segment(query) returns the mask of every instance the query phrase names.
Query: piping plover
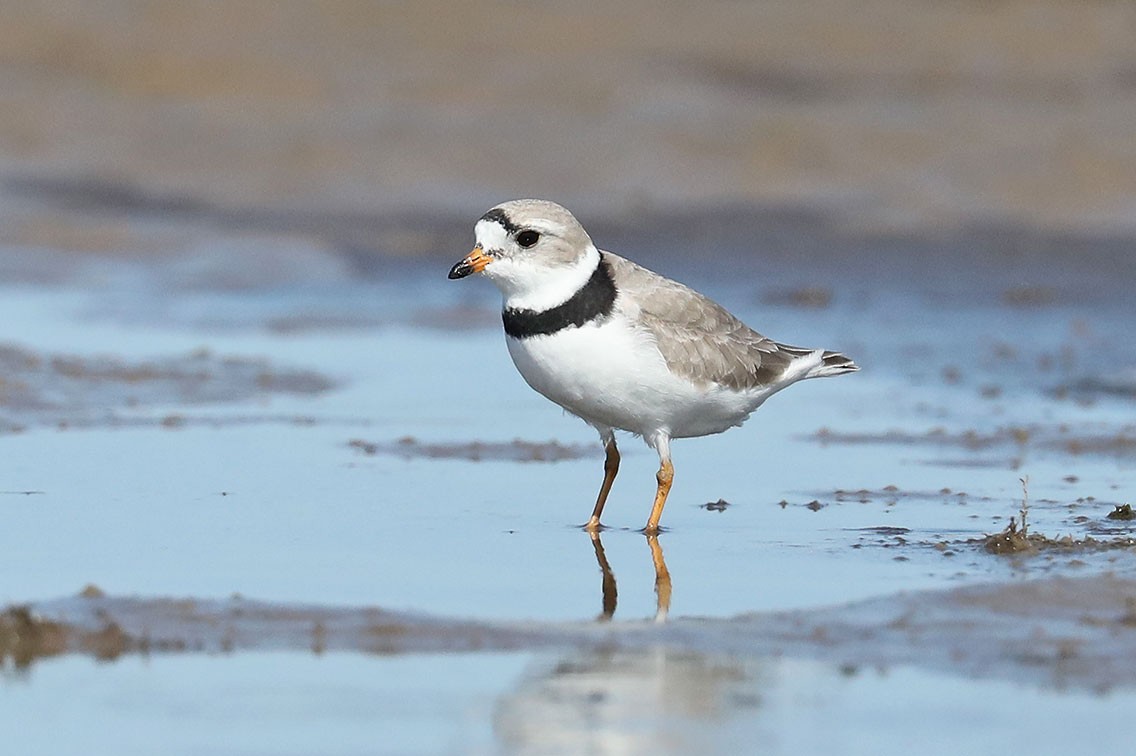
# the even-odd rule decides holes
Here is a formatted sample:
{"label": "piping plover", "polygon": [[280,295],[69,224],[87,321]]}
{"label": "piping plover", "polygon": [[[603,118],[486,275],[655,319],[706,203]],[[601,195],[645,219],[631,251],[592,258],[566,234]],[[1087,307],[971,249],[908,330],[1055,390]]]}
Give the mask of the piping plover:
{"label": "piping plover", "polygon": [[714,434],[742,424],[769,396],[800,380],[854,372],[859,368],[841,353],[782,345],[750,329],[722,307],[697,292],[612,253],[598,250],[580,223],[564,207],[548,201],[525,199],[503,203],[486,212],[475,225],[476,246],[448,272],[451,280],[481,272],[498,286],[503,295],[503,321],[509,353],[522,376],[532,388],[598,430],[606,452],[603,483],[586,529],[595,532],[620,462],[614,432],[617,428],[638,435],[657,451],[660,461],[654,503],[644,531],[655,534],[673,479],[670,440]]}

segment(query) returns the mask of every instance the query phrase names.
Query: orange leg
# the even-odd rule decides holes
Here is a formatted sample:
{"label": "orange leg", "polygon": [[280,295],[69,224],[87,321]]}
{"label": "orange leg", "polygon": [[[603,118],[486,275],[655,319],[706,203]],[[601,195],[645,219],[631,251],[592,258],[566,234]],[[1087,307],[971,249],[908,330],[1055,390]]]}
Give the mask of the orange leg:
{"label": "orange leg", "polygon": [[619,469],[620,457],[614,435],[609,435],[604,438],[606,455],[604,467],[604,479],[591,517],[584,528],[592,533],[601,529],[600,518],[613,483]]}
{"label": "orange leg", "polygon": [[644,531],[647,535],[653,535],[659,532],[658,524],[673,481],[673,466],[669,458],[663,458],[657,474],[657,491],[650,516]]}

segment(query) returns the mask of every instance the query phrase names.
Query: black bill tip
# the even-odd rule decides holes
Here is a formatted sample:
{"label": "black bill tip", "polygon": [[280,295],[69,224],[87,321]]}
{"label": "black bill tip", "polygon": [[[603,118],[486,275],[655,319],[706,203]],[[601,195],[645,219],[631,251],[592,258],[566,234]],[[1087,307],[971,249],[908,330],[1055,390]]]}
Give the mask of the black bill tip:
{"label": "black bill tip", "polygon": [[449,271],[448,278],[452,280],[464,278],[473,272],[473,266],[466,260],[462,260],[455,264]]}

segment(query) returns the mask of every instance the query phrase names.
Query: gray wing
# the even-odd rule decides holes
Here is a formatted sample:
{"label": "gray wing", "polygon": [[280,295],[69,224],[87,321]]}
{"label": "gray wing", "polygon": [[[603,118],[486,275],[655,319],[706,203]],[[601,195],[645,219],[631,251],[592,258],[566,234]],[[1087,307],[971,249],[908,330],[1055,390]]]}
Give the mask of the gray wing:
{"label": "gray wing", "polygon": [[651,332],[668,367],[674,372],[702,384],[718,384],[735,389],[755,388],[775,384],[793,360],[815,351],[780,344],[751,329],[716,303],[688,287],[665,278],[617,255],[602,252],[612,271],[616,286],[630,301],[617,301],[616,306],[631,314],[636,314],[640,324]]}

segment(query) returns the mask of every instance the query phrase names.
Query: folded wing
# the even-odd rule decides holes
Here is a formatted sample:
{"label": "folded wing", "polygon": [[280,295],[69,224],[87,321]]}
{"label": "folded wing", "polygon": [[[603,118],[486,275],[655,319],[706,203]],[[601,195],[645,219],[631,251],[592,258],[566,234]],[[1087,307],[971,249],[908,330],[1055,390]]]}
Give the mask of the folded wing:
{"label": "folded wing", "polygon": [[633,301],[617,302],[616,306],[625,310],[638,309],[637,320],[652,334],[665,361],[672,371],[702,385],[716,384],[737,390],[771,387],[784,381],[791,382],[807,377],[838,374],[858,369],[849,359],[838,354],[780,344],[751,329],[716,303],[688,287],[665,278],[617,255],[604,252],[604,259],[609,264],[618,290],[633,293]]}

